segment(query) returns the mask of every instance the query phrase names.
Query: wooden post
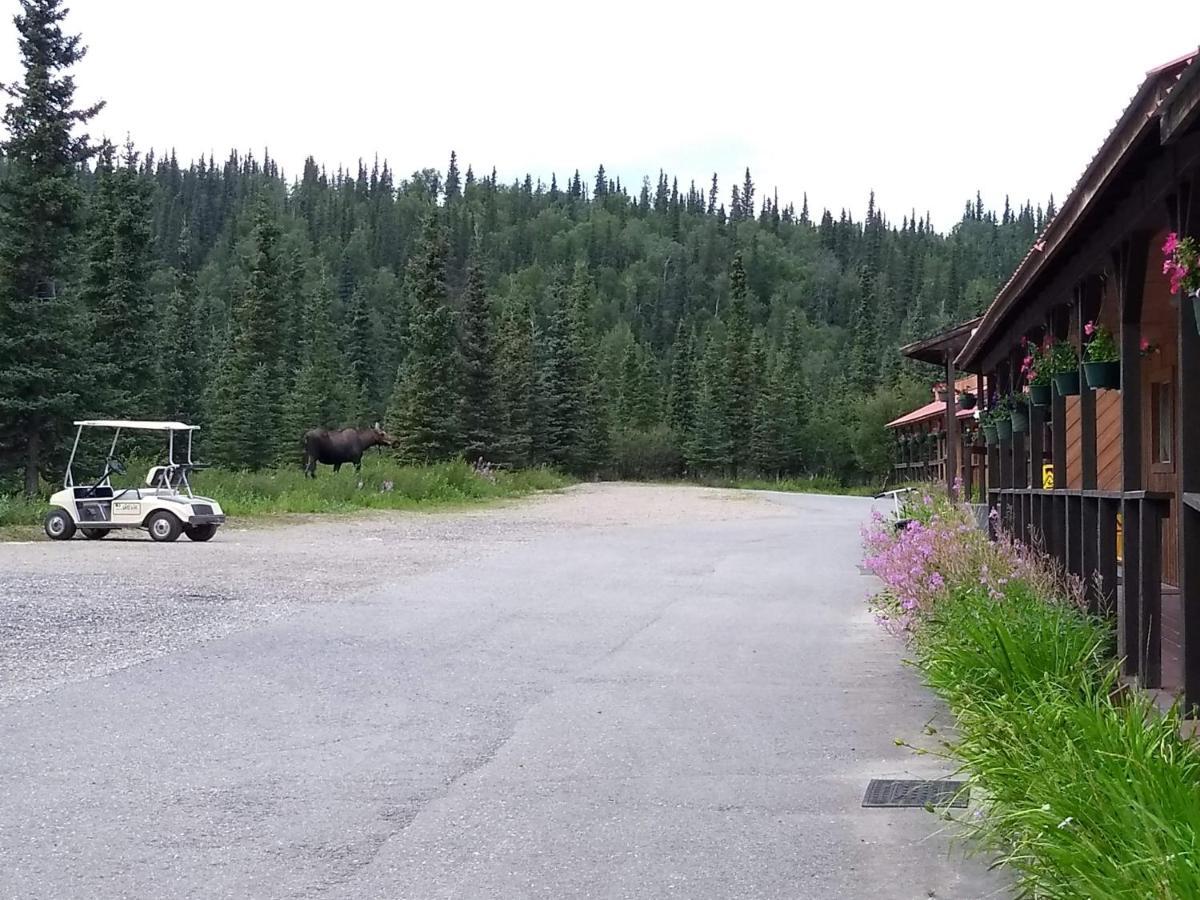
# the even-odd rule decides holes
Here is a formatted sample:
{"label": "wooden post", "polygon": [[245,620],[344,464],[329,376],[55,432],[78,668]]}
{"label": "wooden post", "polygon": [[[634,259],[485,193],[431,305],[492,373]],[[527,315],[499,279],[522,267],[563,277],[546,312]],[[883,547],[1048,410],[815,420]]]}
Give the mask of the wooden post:
{"label": "wooden post", "polygon": [[1162,686],[1161,663],[1161,590],[1162,560],[1161,539],[1163,512],[1159,501],[1146,500],[1141,502],[1140,530],[1138,536],[1140,547],[1141,612],[1139,626],[1139,650],[1143,653],[1141,669],[1143,685],[1151,689]]}
{"label": "wooden post", "polygon": [[[1121,428],[1122,489],[1125,493],[1143,489],[1142,467],[1142,394],[1140,345],[1142,301],[1149,248],[1149,234],[1139,231],[1123,241],[1113,253],[1112,264],[1120,310],[1121,330],[1120,339],[1122,363]],[[1125,638],[1123,650],[1126,662],[1126,674],[1135,675],[1143,673],[1141,637],[1143,630],[1141,534],[1141,501],[1127,499],[1122,502],[1124,535],[1124,559],[1122,585],[1122,601],[1119,607],[1119,631]]]}
{"label": "wooden post", "polygon": [[958,456],[959,434],[957,415],[957,393],[955,385],[956,379],[953,351],[947,350],[945,367],[947,390],[945,436],[946,443],[945,458],[945,475],[949,494],[952,500],[957,500],[956,483],[958,479]]}
{"label": "wooden post", "polygon": [[1121,502],[1111,499],[1101,499],[1099,503],[1098,540],[1098,559],[1097,564],[1099,613],[1106,616],[1113,616],[1117,610],[1117,586],[1118,582],[1117,549],[1117,518],[1121,510]]}
{"label": "wooden post", "polygon": [[1123,523],[1123,571],[1118,609],[1118,650],[1124,661],[1124,673],[1128,676],[1137,676],[1141,670],[1141,644],[1142,622],[1140,559],[1140,548],[1139,537],[1141,533],[1140,515],[1141,501],[1125,499],[1121,503]]}
{"label": "wooden post", "polygon": [[1083,547],[1086,536],[1082,529],[1083,517],[1082,509],[1083,505],[1082,497],[1074,492],[1066,494],[1066,530],[1068,543],[1066,557],[1067,570],[1072,574],[1081,578],[1087,577],[1083,567]]}
{"label": "wooden post", "polygon": [[1081,516],[1082,557],[1081,562],[1082,574],[1085,581],[1085,591],[1089,611],[1094,615],[1101,611],[1100,545],[1101,541],[1099,518],[1100,514],[1100,500],[1086,496],[1082,501]]}
{"label": "wooden post", "polygon": [[[1181,594],[1184,709],[1190,716],[1200,704],[1200,414],[1196,414],[1200,404],[1200,325],[1190,298],[1180,297],[1178,309],[1178,374],[1176,420],[1179,436],[1179,491],[1176,508],[1179,512],[1178,543],[1179,586]],[[1180,186],[1175,226],[1180,235],[1200,237],[1200,190],[1187,181]]]}

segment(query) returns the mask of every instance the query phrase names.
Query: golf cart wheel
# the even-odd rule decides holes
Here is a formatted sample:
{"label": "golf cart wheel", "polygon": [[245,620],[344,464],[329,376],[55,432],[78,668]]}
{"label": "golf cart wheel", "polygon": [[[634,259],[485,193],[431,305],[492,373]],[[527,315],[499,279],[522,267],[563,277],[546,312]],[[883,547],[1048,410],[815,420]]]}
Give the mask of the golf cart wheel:
{"label": "golf cart wheel", "polygon": [[172,513],[160,510],[151,515],[147,521],[147,528],[152,539],[157,542],[171,542],[176,541],[182,531],[182,525],[179,519]]}
{"label": "golf cart wheel", "polygon": [[85,538],[91,540],[97,540],[105,538],[109,533],[111,529],[105,528],[96,528],[84,527],[79,529]]}
{"label": "golf cart wheel", "polygon": [[48,512],[44,519],[44,530],[48,537],[54,540],[69,540],[74,536],[76,529],[75,523],[67,512],[61,508],[55,507]]}
{"label": "golf cart wheel", "polygon": [[218,526],[215,524],[203,524],[205,525],[184,526],[184,532],[189,539],[196,542],[205,542],[211,539],[215,535]]}

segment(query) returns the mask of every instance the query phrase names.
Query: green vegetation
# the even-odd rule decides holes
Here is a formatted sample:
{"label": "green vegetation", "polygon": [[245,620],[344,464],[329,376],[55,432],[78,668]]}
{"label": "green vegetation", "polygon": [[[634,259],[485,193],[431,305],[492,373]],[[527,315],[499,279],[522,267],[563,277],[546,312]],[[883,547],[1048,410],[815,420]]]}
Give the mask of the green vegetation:
{"label": "green vegetation", "polygon": [[482,476],[464,462],[448,462],[425,465],[403,465],[388,457],[364,458],[361,489],[352,470],[333,475],[327,470],[315,479],[305,479],[299,469],[247,471],[207,470],[198,474],[193,485],[195,492],[216,497],[230,517],[256,517],[300,513],[344,513],[363,509],[424,510],[523,496],[539,491],[562,489],[571,480],[549,469],[498,471]]}
{"label": "green vegetation", "polygon": [[866,216],[791,204],[756,186],[749,172],[726,192],[663,172],[631,186],[597,168],[595,178],[524,175],[508,182],[451,157],[444,173],[428,167],[401,178],[384,160],[329,172],[310,158],[296,178],[285,178],[274,159],[240,155],[187,161],[103,145],[99,153],[70,134],[91,112],[73,108],[70,73],[84,46],[62,32],[63,0],[19,0],[25,78],[4,113],[8,136],[0,149],[0,493],[36,489],[37,478],[59,478],[72,419],[87,417],[183,418],[201,426],[199,456],[226,468],[274,468],[289,459],[305,428],[388,423],[408,461],[481,458],[516,468],[549,464],[578,475],[830,478],[847,485],[880,479],[890,471],[890,447],[881,423],[924,398],[935,373],[897,358],[896,346],[981,311],[1051,213],[1029,203],[992,212],[977,195],[942,231],[917,210],[893,222],[866,196]]}
{"label": "green vegetation", "polygon": [[875,488],[868,486],[845,486],[833,478],[815,476],[807,478],[795,478],[765,479],[759,478],[741,479],[724,482],[715,482],[716,486],[730,487],[747,490],[775,491],[797,493],[837,495],[869,497],[875,495]]}
{"label": "green vegetation", "polygon": [[[572,482],[569,478],[545,468],[480,472],[463,461],[421,465],[403,465],[389,455],[368,454],[363,460],[362,485],[349,466],[335,476],[326,467],[317,479],[306,479],[299,468],[244,470],[207,469],[193,474],[192,485],[195,493],[215,497],[229,516],[241,520],[288,514],[345,513],[361,510],[429,510],[524,496],[535,492],[561,489]],[[42,485],[42,495],[32,500],[21,496],[0,496],[0,529],[12,526],[38,526],[47,509],[48,486]],[[153,461],[136,459],[128,464],[129,476],[113,477],[114,487],[136,486]]]}
{"label": "green vegetation", "polygon": [[1018,874],[1022,896],[1034,898],[1109,898],[1122,900],[1200,897],[1200,747],[1181,737],[1179,709],[1161,712],[1147,696],[1118,687],[1111,622],[1086,615],[1078,603],[1078,586],[1060,580],[1043,559],[1029,557],[1005,539],[993,544],[971,526],[966,512],[932,497],[911,510],[920,524],[897,536],[881,521],[869,536],[871,568],[883,577],[888,588],[878,601],[883,617],[911,635],[917,664],[931,687],[948,702],[956,718],[957,736],[945,746],[964,765],[982,807],[960,821],[978,843]]}

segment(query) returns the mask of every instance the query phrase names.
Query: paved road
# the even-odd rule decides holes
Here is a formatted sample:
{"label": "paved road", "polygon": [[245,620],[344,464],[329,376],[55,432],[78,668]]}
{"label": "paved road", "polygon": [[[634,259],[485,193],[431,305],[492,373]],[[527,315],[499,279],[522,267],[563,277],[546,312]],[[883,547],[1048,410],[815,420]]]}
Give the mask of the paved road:
{"label": "paved road", "polygon": [[0,546],[0,673],[0,897],[691,898],[978,898],[1002,895],[979,861],[964,861],[928,812],[859,809],[869,777],[942,774],[939,763],[893,745],[896,736],[916,740],[938,707],[901,664],[902,649],[875,628],[862,602],[872,580],[860,573],[858,528],[870,505],[856,499],[736,494],[618,485],[585,488],[517,507],[456,516],[381,518],[222,534],[213,544],[160,546],[146,541]]}

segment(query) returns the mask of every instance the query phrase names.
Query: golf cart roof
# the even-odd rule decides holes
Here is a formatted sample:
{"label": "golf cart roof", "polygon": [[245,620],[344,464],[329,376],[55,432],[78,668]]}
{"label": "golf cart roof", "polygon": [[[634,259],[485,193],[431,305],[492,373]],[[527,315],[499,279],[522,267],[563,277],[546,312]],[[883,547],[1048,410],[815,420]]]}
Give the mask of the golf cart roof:
{"label": "golf cart roof", "polygon": [[198,430],[198,426],[194,426],[176,421],[107,420],[83,420],[74,422],[75,425],[83,427],[92,427],[115,428],[135,430],[158,431],[187,431]]}

